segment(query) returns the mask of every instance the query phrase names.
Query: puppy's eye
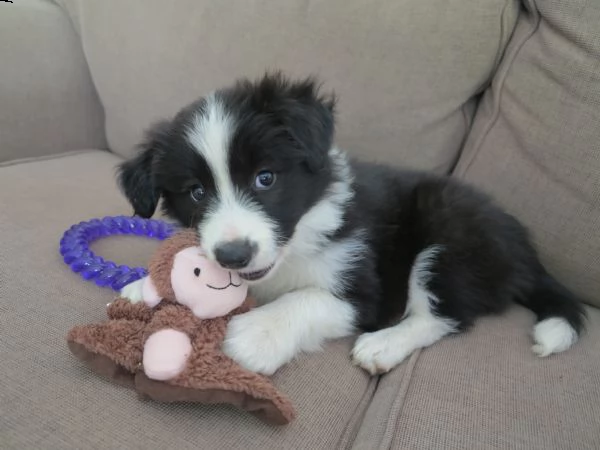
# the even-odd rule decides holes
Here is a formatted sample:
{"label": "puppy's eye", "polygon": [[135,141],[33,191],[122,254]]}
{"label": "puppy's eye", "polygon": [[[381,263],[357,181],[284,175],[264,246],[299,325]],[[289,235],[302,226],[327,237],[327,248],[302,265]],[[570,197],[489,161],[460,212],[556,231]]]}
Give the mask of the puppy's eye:
{"label": "puppy's eye", "polygon": [[272,171],[264,170],[259,172],[256,176],[254,183],[254,188],[258,190],[265,190],[271,188],[275,182],[276,176]]}
{"label": "puppy's eye", "polygon": [[194,275],[197,277],[199,277],[201,272],[200,268],[195,268],[194,271]]}
{"label": "puppy's eye", "polygon": [[194,185],[190,191],[190,195],[193,201],[197,203],[201,202],[204,198],[205,194],[205,190],[202,185]]}

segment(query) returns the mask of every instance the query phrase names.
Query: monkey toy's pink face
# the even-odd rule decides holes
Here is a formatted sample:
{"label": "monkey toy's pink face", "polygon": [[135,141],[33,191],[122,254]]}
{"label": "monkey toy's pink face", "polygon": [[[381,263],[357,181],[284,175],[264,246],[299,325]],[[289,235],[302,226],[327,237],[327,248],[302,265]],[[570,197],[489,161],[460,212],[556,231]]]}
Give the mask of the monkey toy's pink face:
{"label": "monkey toy's pink face", "polygon": [[[171,273],[171,283],[177,302],[190,308],[196,316],[202,319],[209,319],[225,315],[242,304],[247,296],[247,286],[236,273],[223,268],[215,262],[207,258],[200,247],[189,247],[176,254]],[[160,300],[151,280],[147,277],[144,287],[144,301],[151,306],[155,306]]]}

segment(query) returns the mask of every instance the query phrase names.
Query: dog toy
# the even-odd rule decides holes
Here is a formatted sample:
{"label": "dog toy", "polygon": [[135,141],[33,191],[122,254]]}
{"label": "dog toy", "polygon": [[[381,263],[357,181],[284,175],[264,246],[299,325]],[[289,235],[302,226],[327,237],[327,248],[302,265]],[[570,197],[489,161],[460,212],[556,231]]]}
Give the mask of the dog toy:
{"label": "dog toy", "polygon": [[100,238],[115,235],[130,235],[143,236],[163,240],[172,235],[175,230],[175,226],[163,221],[152,219],[143,219],[138,217],[111,216],[100,219],[94,219],[71,226],[64,234],[60,242],[60,252],[64,261],[75,273],[79,273],[85,280],[93,280],[99,287],[109,287],[118,292],[126,285],[147,276],[147,270],[142,267],[131,268],[125,265],[118,265],[111,261],[106,261],[101,257],[94,254],[89,247],[90,243]]}
{"label": "dog toy", "polygon": [[108,322],[74,327],[68,334],[67,341],[71,352],[96,372],[116,382],[133,388],[143,397],[165,402],[225,403],[235,405],[254,414],[270,424],[288,424],[294,418],[294,410],[289,400],[279,392],[268,378],[245,369],[224,354],[221,349],[228,322],[234,315],[248,311],[253,303],[247,296],[247,287],[237,274],[223,269],[204,255],[193,230],[184,230],[163,241],[152,257],[148,269],[148,275],[143,282],[143,302],[133,304],[120,297],[107,306]]}

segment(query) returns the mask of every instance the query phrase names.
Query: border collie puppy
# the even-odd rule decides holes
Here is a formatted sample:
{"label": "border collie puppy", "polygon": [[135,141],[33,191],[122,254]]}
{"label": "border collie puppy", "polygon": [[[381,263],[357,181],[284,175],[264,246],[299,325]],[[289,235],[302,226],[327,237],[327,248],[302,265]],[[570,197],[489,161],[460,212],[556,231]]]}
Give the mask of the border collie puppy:
{"label": "border collie puppy", "polygon": [[[165,213],[185,226],[197,228],[200,241],[208,256],[251,283],[251,293],[262,305],[231,320],[224,346],[224,352],[247,369],[270,375],[300,352],[315,350],[326,340],[361,332],[352,351],[352,361],[372,374],[386,373],[419,348],[427,347],[447,335],[467,330],[479,316],[500,312],[516,301],[537,314],[532,351],[540,357],[563,351],[575,343],[583,328],[584,311],[577,298],[543,268],[522,224],[492,204],[486,196],[450,178],[352,161],[334,143],[334,100],[321,92],[313,79],[294,81],[273,73],[255,82],[244,80],[201,99],[184,108],[172,119],[151,127],[139,154],[120,166],[119,183],[138,216],[152,217],[161,198]],[[139,281],[124,288],[123,295],[135,301],[140,299]]]}

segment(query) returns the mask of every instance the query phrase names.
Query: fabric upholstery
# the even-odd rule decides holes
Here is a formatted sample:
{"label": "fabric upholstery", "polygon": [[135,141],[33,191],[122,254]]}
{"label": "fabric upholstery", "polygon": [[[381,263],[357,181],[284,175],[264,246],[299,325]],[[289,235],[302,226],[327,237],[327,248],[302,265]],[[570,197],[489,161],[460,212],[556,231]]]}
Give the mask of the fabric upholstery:
{"label": "fabric upholstery", "polygon": [[67,15],[55,4],[42,0],[19,0],[12,3],[0,3],[0,162],[10,160],[57,153],[88,147],[105,148],[103,111],[94,89],[80,43]]}
{"label": "fabric upholstery", "polygon": [[[286,427],[270,427],[248,414],[226,406],[165,405],[138,399],[132,391],[99,378],[71,354],[66,343],[67,333],[74,325],[105,320],[106,305],[113,297],[112,292],[82,280],[63,263],[58,252],[58,242],[64,230],[74,223],[95,217],[130,213],[130,209],[116,189],[112,174],[118,158],[105,152],[93,151],[62,157],[0,167],[0,333],[0,444],[0,448],[86,449],[97,448],[189,449],[288,448],[330,449],[351,440],[377,381],[351,365],[349,358],[351,340],[333,342],[321,353],[303,356],[273,377],[277,387],[290,398],[296,409],[297,419]],[[149,240],[123,237],[101,240],[92,248],[96,253],[125,264],[145,264],[157,244]]]}
{"label": "fabric upholstery", "polygon": [[150,123],[170,116],[187,103],[242,76],[258,77],[267,69],[281,69],[293,76],[316,74],[324,81],[326,89],[334,89],[339,95],[339,144],[353,153],[371,159],[446,172],[454,163],[470,123],[475,104],[474,96],[486,85],[512,31],[519,8],[517,0],[430,0],[372,1],[344,0],[313,2],[302,1],[240,0],[217,2],[190,0],[168,3],[161,0],[101,1],[59,0],[71,14],[81,33],[84,49],[106,113],[106,128],[111,150],[129,156]]}
{"label": "fabric upholstery", "polygon": [[[105,147],[103,117],[75,34],[79,34],[107,118],[106,129],[111,148],[129,156],[147,124],[173,113],[189,100],[242,75],[257,76],[268,66],[299,75],[317,73],[339,93],[339,143],[362,157],[442,171],[453,167],[475,109],[475,98],[493,76],[492,88],[485,93],[456,175],[485,188],[531,227],[547,266],[588,301],[599,305],[599,108],[600,12],[594,0],[524,0],[527,8],[511,38],[521,2],[505,0],[296,1],[162,2],[155,0],[105,1],[57,0],[71,16],[72,25],[49,0],[17,0],[0,6],[0,362],[0,449],[77,449],[108,448],[147,449],[307,449],[518,448],[535,449],[600,448],[600,311],[590,308],[588,330],[573,350],[541,360],[530,353],[532,314],[516,307],[503,316],[481,320],[470,332],[447,339],[416,354],[385,377],[371,379],[348,362],[351,339],[329,343],[321,354],[303,355],[273,377],[276,384],[293,402],[299,417],[286,428],[270,428],[247,414],[225,406],[165,405],[137,399],[130,391],[98,378],[69,352],[65,337],[72,325],[104,319],[112,293],[76,276],[60,260],[57,241],[69,225],[88,218],[132,212],[114,184],[114,166],[120,160],[109,152],[77,150]],[[129,265],[145,265],[157,243],[130,237],[117,237],[97,242],[92,249],[107,258]]]}
{"label": "fabric upholstery", "polygon": [[600,28],[600,3],[594,0],[548,1],[530,1],[528,11],[521,16],[514,36],[493,82],[492,89],[485,94],[457,171],[458,176],[491,192],[499,202],[531,228],[544,262],[553,273],[588,302],[600,307]]}
{"label": "fabric upholstery", "polygon": [[357,450],[410,449],[506,449],[552,450],[600,448],[600,345],[600,310],[588,307],[589,320],[588,330],[577,344],[567,352],[541,359],[531,352],[530,331],[534,322],[533,314],[517,306],[503,315],[481,319],[471,331],[441,341],[415,355],[396,370],[383,377],[369,407],[364,421],[352,448]]}

